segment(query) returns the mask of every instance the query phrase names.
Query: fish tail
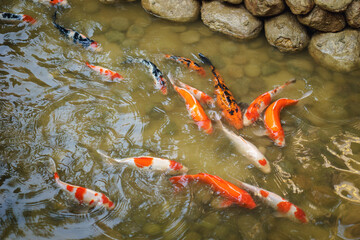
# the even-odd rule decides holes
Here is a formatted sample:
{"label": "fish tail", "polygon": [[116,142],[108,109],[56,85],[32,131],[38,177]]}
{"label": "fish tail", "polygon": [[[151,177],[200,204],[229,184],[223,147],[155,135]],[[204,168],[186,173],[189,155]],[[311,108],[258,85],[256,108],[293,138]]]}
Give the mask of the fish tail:
{"label": "fish tail", "polygon": [[176,85],[175,84],[172,76],[171,73],[168,73],[167,76],[171,84],[175,87]]}
{"label": "fish tail", "polygon": [[296,79],[294,78],[288,81],[283,85],[287,86],[288,85],[296,82]]}
{"label": "fish tail", "polygon": [[57,11],[55,11],[52,17],[53,22],[56,26],[57,25],[56,21],[57,17]]}
{"label": "fish tail", "polygon": [[174,176],[169,179],[170,181],[174,186],[174,190],[177,192],[181,190],[187,185],[188,181],[187,179],[182,176]]}
{"label": "fish tail", "polygon": [[98,155],[99,154],[104,158],[110,162],[112,161],[119,162],[117,161],[113,158],[107,155],[103,152],[101,150],[97,150]]}
{"label": "fish tail", "polygon": [[206,57],[202,54],[200,53],[198,54],[203,63],[208,65],[213,66],[212,62]]}
{"label": "fish tail", "polygon": [[296,100],[301,100],[311,95],[313,91],[314,90],[311,90],[309,91],[304,94],[303,95],[303,96]]}
{"label": "fish tail", "polygon": [[50,171],[54,174],[54,178],[57,183],[61,182],[60,181],[59,176],[57,172],[56,165],[55,161],[53,159],[49,159],[50,169]]}
{"label": "fish tail", "polygon": [[90,68],[92,67],[88,62],[84,63]]}

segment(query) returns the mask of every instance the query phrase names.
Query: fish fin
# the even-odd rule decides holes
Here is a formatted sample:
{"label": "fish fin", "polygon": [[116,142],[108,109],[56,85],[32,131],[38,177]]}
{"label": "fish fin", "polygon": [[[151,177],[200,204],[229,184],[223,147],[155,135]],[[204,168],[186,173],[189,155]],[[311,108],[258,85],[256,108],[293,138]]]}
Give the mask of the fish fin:
{"label": "fish fin", "polygon": [[107,155],[102,151],[101,150],[97,150],[97,153],[107,160],[109,162],[114,161],[119,162],[117,161],[113,158]]}
{"label": "fish fin", "polygon": [[291,79],[284,84],[288,85],[296,82],[296,79],[294,78],[292,79]]}
{"label": "fish fin", "polygon": [[303,99],[311,95],[313,91],[314,90],[311,90],[309,91],[304,94],[302,94],[304,95],[297,100],[299,100]]}
{"label": "fish fin", "polygon": [[266,136],[267,134],[267,130],[265,129],[254,129],[253,132],[254,135],[259,136]]}
{"label": "fish fin", "polygon": [[226,208],[232,205],[233,203],[234,205],[234,201],[226,199],[225,199],[221,201],[219,206],[222,208]]}
{"label": "fish fin", "polygon": [[284,214],[277,211],[273,213],[274,216],[278,218],[282,218],[286,217]]}
{"label": "fish fin", "polygon": [[202,62],[205,64],[213,66],[212,62],[206,57],[202,54],[200,53],[198,53],[199,56]]}
{"label": "fish fin", "polygon": [[175,85],[175,83],[171,73],[168,73],[167,76],[170,82],[174,87]]}
{"label": "fish fin", "polygon": [[56,168],[56,164],[54,160],[53,159],[49,159],[49,168],[52,173],[56,173],[57,172]]}

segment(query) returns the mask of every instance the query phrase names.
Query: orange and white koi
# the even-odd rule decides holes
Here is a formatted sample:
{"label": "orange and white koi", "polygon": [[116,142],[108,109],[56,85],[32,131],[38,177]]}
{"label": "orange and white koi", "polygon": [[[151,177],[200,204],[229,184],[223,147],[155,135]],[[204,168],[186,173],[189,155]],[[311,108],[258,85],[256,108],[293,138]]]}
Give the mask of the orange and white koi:
{"label": "orange and white koi", "polygon": [[177,162],[173,160],[170,160],[166,159],[147,156],[134,157],[130,158],[120,159],[110,157],[103,153],[99,150],[97,150],[98,153],[106,159],[115,162],[122,164],[127,164],[133,167],[145,170],[163,172],[169,175],[176,175],[186,173],[188,170],[188,168]]}
{"label": "orange and white koi", "polygon": [[205,76],[206,74],[206,73],[203,67],[200,66],[200,65],[193,61],[187,58],[177,56],[166,54],[165,53],[165,58],[170,59],[183,64],[189,68],[190,69],[194,70],[200,74],[201,76]]}
{"label": "orange and white koi", "polygon": [[39,0],[39,2],[51,5],[52,6],[68,6],[68,4],[67,0]]}
{"label": "orange and white koi", "polygon": [[216,102],[222,111],[223,114],[228,123],[234,127],[238,130],[243,127],[243,123],[241,110],[236,101],[233,95],[225,84],[223,79],[213,65],[210,60],[200,53],[199,55],[203,62],[210,65],[212,73],[214,77],[215,90],[216,98]]}
{"label": "orange and white koi", "polygon": [[204,173],[198,173],[200,174],[192,175],[174,176],[169,179],[171,183],[175,185],[176,190],[182,189],[184,187],[189,183],[187,182],[196,181],[201,182],[206,184],[210,186],[214,192],[225,198],[225,200],[222,205],[222,207],[226,207],[231,205],[236,204],[249,209],[252,209],[256,207],[256,205],[249,193],[233,184],[217,176]]}
{"label": "orange and white koi", "polygon": [[205,93],[199,90],[184,83],[178,80],[177,79],[177,84],[183,88],[184,88],[191,92],[200,103],[205,104],[212,108],[216,107],[215,106],[215,102],[214,99]]}
{"label": "orange and white koi", "polygon": [[170,75],[168,75],[168,77],[174,88],[178,93],[184,100],[186,105],[186,108],[189,113],[195,122],[197,126],[205,131],[205,133],[210,134],[213,132],[213,129],[211,121],[206,114],[203,108],[200,103],[196,100],[195,96],[188,90],[184,88],[177,87],[174,83]]}
{"label": "orange and white koi", "polygon": [[55,27],[59,30],[62,35],[69,39],[72,39],[73,43],[77,44],[81,44],[85,49],[87,49],[95,51],[101,51],[101,48],[97,42],[76,31],[72,29],[67,29],[63,27],[56,23],[56,10],[53,17],[53,23]]}
{"label": "orange and white koi", "polygon": [[100,74],[105,76],[109,78],[113,82],[119,82],[119,81],[124,79],[119,73],[112,71],[106,68],[104,68],[100,66],[96,66],[92,65],[87,62],[86,63],[87,66],[95,71],[100,73]]}
{"label": "orange and white koi", "polygon": [[248,126],[257,121],[261,114],[271,102],[272,98],[278,94],[287,86],[291,84],[296,82],[296,78],[288,81],[284,84],[283,85],[278,87],[259,96],[250,104],[245,113],[243,118],[243,122],[244,126]]}
{"label": "orange and white koi", "polygon": [[309,221],[308,220],[304,211],[295,205],[291,203],[287,200],[274,193],[258,187],[236,180],[236,185],[245,190],[252,193],[258,197],[265,203],[277,211],[277,215],[281,217],[285,217],[289,218],[294,221],[303,223],[307,223]]}
{"label": "orange and white koi", "polygon": [[1,21],[12,22],[24,22],[32,24],[36,23],[36,20],[30,16],[29,15],[21,14],[16,14],[4,12],[0,12],[0,19]]}
{"label": "orange and white koi", "polygon": [[153,63],[147,60],[143,59],[133,58],[129,57],[125,62],[126,63],[140,63],[146,66],[149,70],[152,75],[153,79],[154,79],[156,88],[160,90],[165,96],[167,93],[166,79],[164,78],[162,73],[157,66]]}
{"label": "orange and white koi", "polygon": [[54,173],[54,178],[59,187],[66,191],[76,199],[80,204],[84,204],[88,206],[89,207],[94,207],[97,205],[103,206],[109,210],[111,210],[115,208],[115,204],[104,194],[99,192],[79,186],[69,184],[64,182],[59,179],[59,176],[56,170],[56,168],[55,164],[52,159],[51,162],[52,167],[51,165],[52,170]]}
{"label": "orange and white koi", "polygon": [[281,147],[285,146],[285,137],[283,129],[281,125],[280,117],[280,113],[281,111],[284,107],[293,105],[297,104],[299,100],[304,98],[308,96],[313,92],[311,91],[310,91],[306,93],[300,98],[295,100],[291,99],[283,98],[279,99],[271,104],[266,110],[264,116],[264,122],[267,132],[268,136],[276,143],[274,144]]}
{"label": "orange and white koi", "polygon": [[221,129],[225,134],[232,142],[235,146],[238,152],[248,160],[256,167],[262,171],[262,172],[267,173],[267,174],[271,172],[271,168],[269,163],[265,156],[262,154],[256,146],[239,135],[236,134],[228,129],[222,124],[220,119],[216,116],[216,121],[220,127]]}

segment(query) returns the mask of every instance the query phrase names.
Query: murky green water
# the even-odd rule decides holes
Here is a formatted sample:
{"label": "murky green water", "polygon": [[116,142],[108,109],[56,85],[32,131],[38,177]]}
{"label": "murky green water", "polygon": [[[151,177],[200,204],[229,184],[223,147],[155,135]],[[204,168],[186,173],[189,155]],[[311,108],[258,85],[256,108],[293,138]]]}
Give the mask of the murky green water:
{"label": "murky green water", "polygon": [[[36,26],[0,24],[0,132],[0,239],[275,239],[357,239],[360,235],[360,202],[358,190],[360,186],[360,139],[359,76],[331,72],[315,64],[307,53],[290,55],[282,54],[269,46],[263,36],[248,42],[238,42],[208,30],[200,21],[190,24],[175,24],[152,17],[145,13],[139,4],[125,4],[114,7],[101,5],[95,0],[70,1],[71,8],[61,12],[57,18],[60,25],[73,28],[102,44],[104,51],[100,53],[89,52],[63,38],[51,23],[53,9],[33,1],[3,0],[1,11],[29,14],[39,20]],[[192,58],[199,52],[207,55],[218,69],[238,101],[249,102],[262,93],[294,77],[298,78],[298,82],[283,92],[280,97],[298,98],[306,91],[313,90],[313,94],[297,105],[283,110],[282,117],[286,134],[287,147],[279,149],[266,137],[258,137],[253,134],[254,126],[240,132],[261,149],[272,164],[272,174],[266,175],[245,162],[220,130],[209,136],[198,130],[190,118],[180,97],[171,89],[166,97],[154,88],[153,81],[143,66],[122,64],[126,56],[136,56],[151,60],[166,74],[170,72],[173,76],[208,93],[213,93],[210,71],[205,79],[178,64],[163,58],[163,54],[173,54]],[[207,172],[229,180],[233,177],[280,194],[305,210],[311,222],[305,225],[272,216],[274,211],[257,200],[258,208],[251,210],[235,207],[219,210],[211,207],[216,198],[209,188],[199,184],[192,185],[179,194],[174,194],[167,176],[144,173],[126,166],[114,166],[104,161],[96,152],[97,148],[117,158],[150,155],[177,160],[190,168],[189,173]],[[106,193],[117,205],[113,211],[97,208],[83,213],[56,184],[48,167],[48,159],[56,161],[61,180]],[[85,66],[85,61],[117,71],[126,78],[122,83],[105,83],[102,78]]]}

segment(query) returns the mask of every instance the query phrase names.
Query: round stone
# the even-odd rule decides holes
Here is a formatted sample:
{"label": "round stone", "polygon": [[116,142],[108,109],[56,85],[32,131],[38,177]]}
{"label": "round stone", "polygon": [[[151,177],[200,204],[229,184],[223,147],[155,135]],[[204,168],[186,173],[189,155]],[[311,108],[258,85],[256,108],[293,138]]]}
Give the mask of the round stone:
{"label": "round stone", "polygon": [[252,63],[245,65],[244,68],[244,72],[246,76],[251,77],[256,77],[260,76],[261,72],[261,70],[259,66],[254,64],[250,64]]}
{"label": "round stone", "polygon": [[153,236],[158,235],[162,232],[161,228],[158,224],[152,223],[146,223],[143,228],[143,232],[146,234]]}
{"label": "round stone", "polygon": [[106,33],[105,34],[106,39],[110,42],[121,42],[125,39],[125,35],[121,32],[115,31],[110,31]]}
{"label": "round stone", "polygon": [[135,24],[129,27],[127,32],[126,35],[127,38],[133,38],[137,39],[141,38],[144,34],[145,31],[144,28],[139,25]]}
{"label": "round stone", "polygon": [[220,46],[220,52],[225,55],[228,56],[232,56],[236,54],[238,50],[237,46],[236,45],[233,41],[224,41]]}
{"label": "round stone", "polygon": [[111,22],[110,24],[112,28],[112,29],[120,31],[125,31],[129,27],[129,23],[130,24],[128,19],[124,17],[118,16],[120,17],[113,17]]}
{"label": "round stone", "polygon": [[180,39],[183,43],[188,44],[192,44],[198,42],[200,39],[200,35],[197,31],[193,30],[189,30],[189,31],[184,32],[180,34]]}

